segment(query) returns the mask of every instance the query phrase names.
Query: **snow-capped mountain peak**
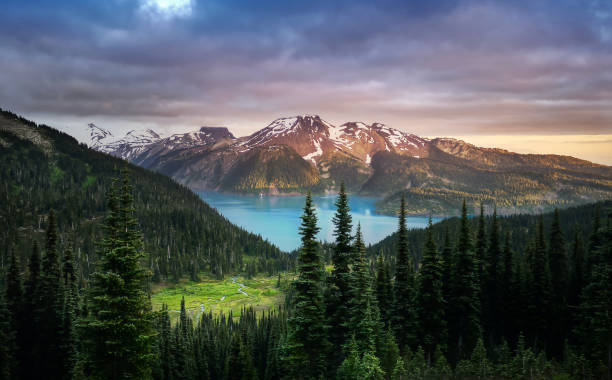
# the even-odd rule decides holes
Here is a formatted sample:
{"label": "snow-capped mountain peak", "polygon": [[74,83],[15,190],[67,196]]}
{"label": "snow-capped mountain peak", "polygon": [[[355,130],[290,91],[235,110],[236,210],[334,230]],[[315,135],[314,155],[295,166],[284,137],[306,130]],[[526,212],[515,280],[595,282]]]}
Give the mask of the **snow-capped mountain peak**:
{"label": "snow-capped mountain peak", "polygon": [[109,131],[103,128],[99,127],[93,123],[89,123],[87,127],[88,132],[90,139],[92,148],[99,150],[106,144],[114,139],[113,134]]}

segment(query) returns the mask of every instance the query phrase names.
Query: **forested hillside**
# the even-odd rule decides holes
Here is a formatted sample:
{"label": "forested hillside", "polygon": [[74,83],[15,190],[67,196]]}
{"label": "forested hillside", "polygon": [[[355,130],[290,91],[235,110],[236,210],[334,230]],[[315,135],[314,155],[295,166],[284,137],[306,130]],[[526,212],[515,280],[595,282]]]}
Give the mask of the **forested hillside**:
{"label": "forested hillside", "polygon": [[45,125],[37,125],[9,112],[1,111],[0,119],[0,220],[4,228],[0,232],[0,267],[6,268],[10,251],[17,251],[21,262],[25,263],[35,241],[41,242],[43,231],[47,228],[49,211],[53,209],[56,214],[59,238],[58,244],[61,249],[72,248],[79,268],[78,273],[81,282],[93,272],[97,260],[96,249],[101,237],[100,223],[107,208],[106,196],[112,181],[124,166],[131,172],[137,220],[143,232],[145,248],[154,280],[177,279],[186,275],[196,278],[199,271],[205,270],[221,276],[229,271],[240,271],[249,266],[251,271],[265,271],[271,273],[288,268],[290,261],[285,254],[266,241],[233,225],[187,188],[162,175],[151,172],[111,156],[89,149],[70,136]]}

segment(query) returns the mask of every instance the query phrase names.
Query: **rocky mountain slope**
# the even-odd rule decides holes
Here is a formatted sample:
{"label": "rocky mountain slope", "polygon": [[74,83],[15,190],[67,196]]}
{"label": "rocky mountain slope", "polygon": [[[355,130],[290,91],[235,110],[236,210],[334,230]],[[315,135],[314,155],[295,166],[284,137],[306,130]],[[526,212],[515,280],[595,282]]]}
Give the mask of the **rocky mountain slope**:
{"label": "rocky mountain slope", "polygon": [[128,137],[118,140],[123,142],[99,146],[106,138],[92,139],[92,147],[129,160],[134,163],[163,173],[196,190],[215,190],[254,193],[296,193],[310,189],[316,192],[334,192],[343,181],[351,192],[382,198],[378,209],[388,213],[394,212],[400,193],[406,193],[412,213],[454,214],[464,198],[473,205],[482,202],[497,205],[500,212],[510,213],[542,211],[553,207],[584,203],[609,198],[612,194],[612,168],[567,156],[518,154],[501,149],[480,148],[459,140],[447,138],[426,139],[377,123],[369,125],[359,122],[349,122],[336,127],[314,114],[278,119],[249,136],[236,138],[226,128],[204,127],[197,131],[158,139],[148,144],[135,145],[132,150],[127,149]]}

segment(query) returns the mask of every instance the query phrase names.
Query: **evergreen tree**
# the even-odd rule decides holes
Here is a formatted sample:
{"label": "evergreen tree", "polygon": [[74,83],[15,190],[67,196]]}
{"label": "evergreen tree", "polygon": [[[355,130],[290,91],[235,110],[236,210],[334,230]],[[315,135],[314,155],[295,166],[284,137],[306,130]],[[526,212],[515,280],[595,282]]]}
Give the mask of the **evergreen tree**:
{"label": "evergreen tree", "polygon": [[581,235],[577,230],[574,235],[571,259],[571,278],[569,288],[568,304],[571,305],[572,309],[577,307],[580,304],[579,297],[585,285],[585,257],[583,241],[581,239]]}
{"label": "evergreen tree", "polygon": [[479,288],[477,274],[477,263],[474,254],[472,240],[467,213],[467,208],[464,200],[463,204],[459,236],[455,255],[454,253],[453,279],[449,303],[449,325],[450,347],[455,349],[451,356],[455,360],[463,358],[469,353],[481,336]]}
{"label": "evergreen tree", "polygon": [[92,281],[88,296],[88,315],[81,320],[80,324],[85,374],[91,378],[110,379],[135,378],[143,379],[150,378],[151,374],[152,313],[149,299],[143,290],[150,273],[140,267],[140,261],[144,256],[142,249],[142,238],[134,215],[132,192],[127,171],[124,169],[120,191],[115,186],[109,195],[109,212],[105,227],[105,238],[102,245],[101,260],[98,271],[92,275]]}
{"label": "evergreen tree", "polygon": [[547,254],[544,233],[543,218],[540,216],[537,228],[536,238],[531,261],[531,273],[528,286],[529,298],[528,310],[530,334],[534,347],[540,347],[544,342],[545,336],[544,332],[548,329],[550,297],[550,274],[548,268]]}
{"label": "evergreen tree", "polygon": [[35,379],[39,375],[38,366],[27,365],[30,363],[38,363],[40,355],[38,340],[40,336],[40,326],[38,323],[38,316],[37,309],[40,304],[41,294],[41,261],[38,243],[34,241],[31,255],[28,264],[28,276],[25,284],[24,291],[23,310],[28,312],[24,312],[22,320],[24,326],[20,331],[20,339],[17,356],[20,364],[20,377],[24,379]]}
{"label": "evergreen tree", "polygon": [[383,343],[381,347],[379,355],[382,368],[386,375],[386,379],[390,379],[393,373],[397,361],[400,357],[399,347],[397,345],[393,334],[389,328],[384,335]]}
{"label": "evergreen tree", "polygon": [[351,243],[352,237],[352,220],[344,183],[342,183],[340,189],[335,205],[337,209],[333,219],[335,242],[333,248],[332,261],[333,267],[331,275],[331,286],[329,291],[330,295],[327,299],[327,310],[330,338],[330,340],[334,347],[332,354],[332,362],[339,363],[342,358],[342,347],[347,343],[350,317],[349,311],[349,307],[351,295],[351,267],[355,259],[355,254]]}
{"label": "evergreen tree", "polygon": [[594,253],[593,262],[593,272],[590,277],[590,283],[584,288],[580,310],[581,322],[579,335],[584,346],[595,363],[600,362],[606,367],[605,373],[601,373],[601,378],[612,379],[612,224],[609,218],[606,230],[600,232],[597,249]]}
{"label": "evergreen tree", "polygon": [[11,372],[14,367],[14,362],[13,364],[15,347],[14,340],[15,332],[11,326],[11,321],[12,317],[6,302],[4,289],[0,289],[0,367],[0,380],[9,380],[13,378]]}
{"label": "evergreen tree", "polygon": [[358,225],[354,247],[357,258],[355,262],[352,274],[353,279],[351,280],[352,292],[349,312],[350,318],[350,332],[357,342],[359,352],[363,353],[374,348],[376,339],[375,332],[377,328],[378,321],[374,310],[375,306],[371,288],[371,281],[368,263],[367,263],[365,246],[363,242],[360,225]]}
{"label": "evergreen tree", "polygon": [[22,333],[24,329],[31,327],[23,325],[23,319],[25,310],[23,308],[23,286],[19,262],[14,247],[11,251],[10,263],[6,277],[6,303],[10,316],[7,320],[12,337],[6,340],[5,343],[11,354],[12,359],[11,364],[10,373],[17,375],[20,370],[20,362],[17,353],[19,348],[23,343]]}
{"label": "evergreen tree", "polygon": [[567,258],[565,246],[565,240],[561,229],[558,210],[555,209],[550,235],[549,252],[549,270],[551,277],[551,312],[554,317],[549,323],[550,333],[548,341],[551,353],[558,358],[561,357],[569,321],[568,320],[568,279],[570,278]]}
{"label": "evergreen tree", "polygon": [[442,281],[443,283],[442,288],[443,298],[445,301],[445,315],[447,322],[450,315],[450,306],[448,301],[451,299],[451,289],[453,281],[453,267],[454,263],[453,256],[453,249],[449,233],[448,228],[444,228],[444,240],[443,247],[441,252],[442,270]]}
{"label": "evergreen tree", "polygon": [[226,371],[228,380],[256,380],[257,376],[250,351],[244,341],[240,331],[235,331],[232,336],[232,342]]}
{"label": "evergreen tree", "polygon": [[173,346],[172,332],[170,319],[168,312],[167,305],[164,304],[157,317],[157,344],[158,362],[158,372],[155,377],[156,379],[165,380],[169,380],[173,379],[174,370],[175,366],[174,361],[174,357],[172,353]]}
{"label": "evergreen tree", "polygon": [[489,346],[497,345],[501,338],[500,323],[501,297],[499,285],[500,275],[500,248],[499,229],[496,208],[491,219],[491,228],[489,236],[489,242],[485,261],[483,264],[483,274],[484,282],[481,284],[484,304],[482,305],[483,309],[483,326],[487,337]]}
{"label": "evergreen tree", "polygon": [[403,349],[410,346],[414,343],[416,331],[415,326],[415,318],[413,305],[414,297],[414,272],[409,250],[407,236],[405,198],[402,194],[399,216],[398,239],[398,247],[394,288],[394,322],[393,324],[399,346]]}
{"label": "evergreen tree", "polygon": [[289,331],[286,360],[288,364],[290,378],[303,379],[317,378],[324,375],[326,364],[325,359],[328,346],[325,323],[325,311],[322,296],[322,282],[323,270],[316,235],[319,229],[315,212],[310,193],[308,193],[303,211],[300,233],[302,244],[298,254],[298,277],[295,281],[292,298],[294,307],[293,315],[288,319]]}
{"label": "evergreen tree", "polygon": [[513,253],[510,242],[510,235],[509,231],[506,231],[502,262],[502,267],[500,271],[499,284],[499,292],[501,300],[498,317],[499,319],[501,336],[510,337],[514,340],[513,332],[514,318],[514,313],[513,302],[515,298],[515,290],[517,287],[514,281],[514,264]]}
{"label": "evergreen tree", "polygon": [[63,288],[61,280],[61,271],[57,246],[57,236],[55,215],[52,210],[48,217],[48,224],[46,236],[45,254],[42,261],[42,270],[40,278],[40,297],[38,301],[38,305],[35,309],[35,321],[38,325],[39,333],[35,346],[39,361],[36,371],[39,378],[46,378],[61,379],[66,378],[64,363],[66,358],[63,352],[56,347],[62,347],[63,313]]}
{"label": "evergreen tree", "polygon": [[393,290],[389,271],[390,271],[388,263],[383,257],[382,252],[378,257],[376,267],[376,272],[377,272],[375,285],[376,289],[376,297],[382,320],[385,327],[389,327],[392,315],[393,297]]}
{"label": "evergreen tree", "polygon": [[62,363],[64,378],[71,379],[76,365],[77,355],[76,346],[77,348],[77,339],[75,327],[78,310],[78,291],[76,279],[75,267],[71,250],[69,249],[64,252],[62,269],[63,279],[63,289],[64,289],[62,314],[61,347],[64,354]]}
{"label": "evergreen tree", "polygon": [[445,302],[443,298],[442,281],[442,264],[438,256],[437,250],[433,239],[432,222],[430,217],[427,232],[427,238],[424,249],[421,265],[416,277],[416,299],[415,303],[419,341],[424,350],[427,363],[431,366],[433,357],[436,347],[444,342],[446,338],[446,325],[444,312]]}
{"label": "evergreen tree", "polygon": [[[477,268],[477,278],[479,284],[485,284],[486,280],[485,275],[485,271],[487,247],[487,242],[485,226],[484,207],[482,203],[480,205],[480,212],[478,220],[478,224],[476,237],[475,248],[475,257]],[[481,298],[481,301],[484,305],[484,299]]]}

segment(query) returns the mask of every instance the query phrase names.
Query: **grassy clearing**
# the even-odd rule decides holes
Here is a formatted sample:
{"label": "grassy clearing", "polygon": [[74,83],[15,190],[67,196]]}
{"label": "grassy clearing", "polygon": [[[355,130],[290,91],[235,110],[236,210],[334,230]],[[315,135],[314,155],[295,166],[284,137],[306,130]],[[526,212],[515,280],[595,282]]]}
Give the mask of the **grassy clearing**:
{"label": "grassy clearing", "polygon": [[221,280],[217,280],[209,276],[202,276],[201,282],[183,281],[177,284],[159,284],[154,287],[152,301],[154,310],[160,310],[163,304],[167,304],[172,320],[176,320],[179,314],[181,298],[185,296],[185,303],[188,314],[196,321],[202,313],[208,313],[212,311],[215,315],[221,312],[228,314],[231,310],[235,318],[239,317],[242,308],[251,306],[257,311],[264,311],[281,304],[284,300],[284,291],[290,281],[289,275],[281,274],[281,287],[277,287],[278,277],[272,277],[258,276],[250,279],[240,276],[231,276]]}

